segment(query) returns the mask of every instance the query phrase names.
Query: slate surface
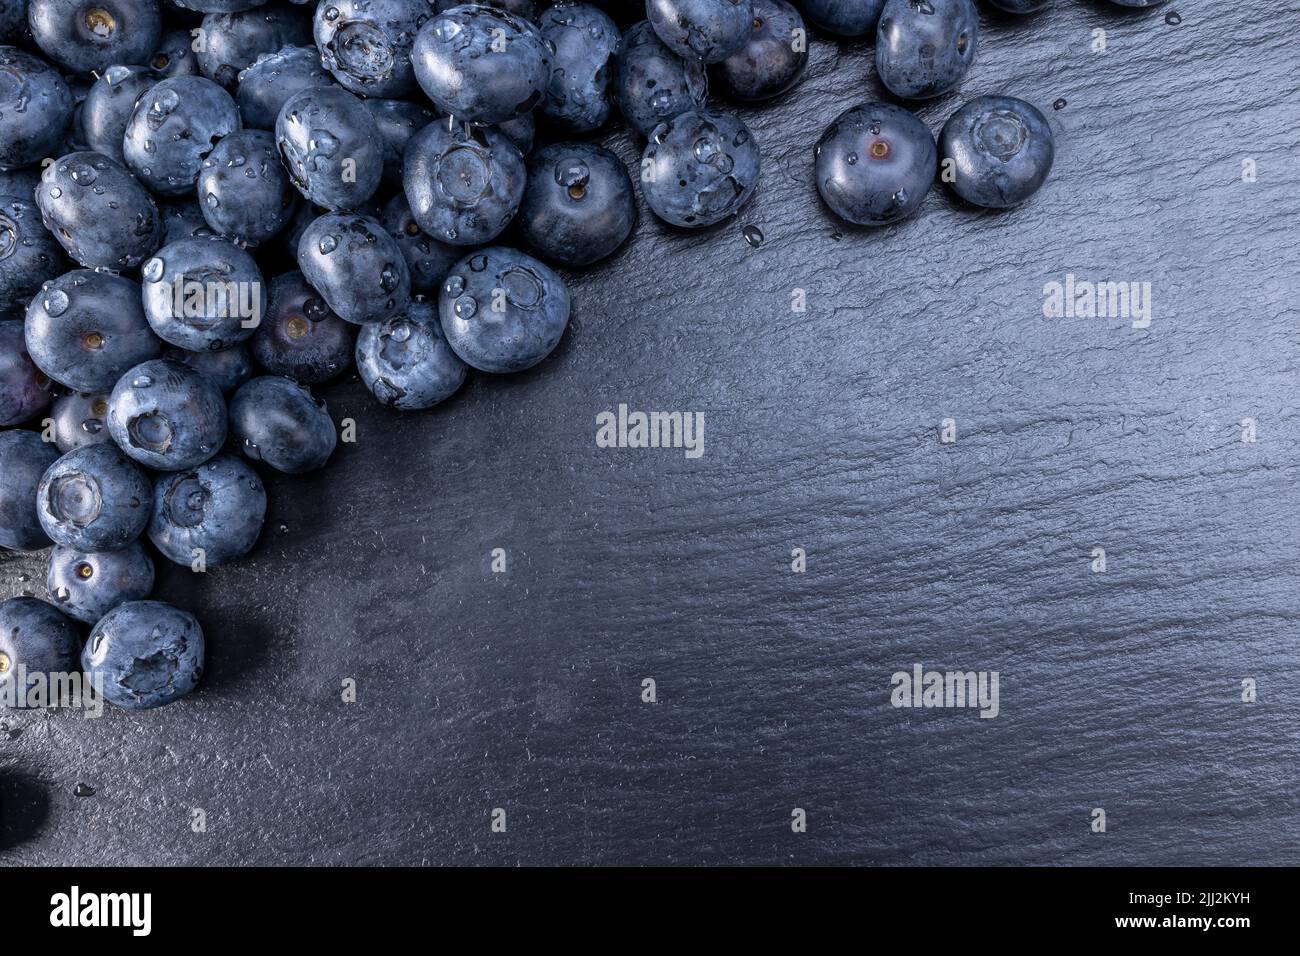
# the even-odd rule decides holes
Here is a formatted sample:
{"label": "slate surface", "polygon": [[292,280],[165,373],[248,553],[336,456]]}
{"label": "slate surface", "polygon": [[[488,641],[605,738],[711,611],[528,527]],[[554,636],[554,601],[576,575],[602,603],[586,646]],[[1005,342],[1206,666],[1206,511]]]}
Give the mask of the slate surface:
{"label": "slate surface", "polygon": [[[403,416],[378,408],[355,381],[323,390],[335,417],[357,420],[360,438],[316,476],[268,479],[272,514],[253,559],[197,577],[170,570],[160,593],[198,612],[210,638],[210,674],[200,694],[161,712],[0,716],[5,863],[876,863],[1298,863],[1300,468],[1297,139],[1300,117],[1294,11],[1252,0],[1130,14],[1078,1],[1021,22],[985,11],[981,55],[963,90],[920,111],[933,130],[970,94],[1008,92],[1041,105],[1059,133],[1059,163],[1043,193],[1020,211],[981,215],[935,190],[916,219],[875,233],[841,228],[818,203],[810,172],[812,143],[840,110],[879,93],[868,44],[815,39],[806,80],[775,106],[742,112],[764,150],[761,195],[740,219],[700,236],[669,233],[643,209],[636,238],[609,262],[571,278],[576,312],[563,346],[540,370],[511,378],[473,377],[461,395],[432,413]],[[890,674],[913,666],[1000,672],[1000,717],[889,706]],[[705,454],[596,448],[595,415],[618,406],[705,412]],[[1154,321],[1043,318],[1043,285],[1066,277],[1153,283]],[[0,596],[43,591],[44,556],[0,555]],[[491,808],[506,809],[507,832],[489,832]],[[491,549],[507,550],[507,573],[491,573]],[[791,832],[793,807],[807,810],[808,832]],[[346,677],[358,681],[358,703],[339,700]],[[1089,831],[1096,807],[1107,810],[1108,833]],[[794,547],[807,549],[807,572],[790,571]],[[1258,702],[1241,702],[1244,678],[1258,681]],[[957,442],[939,442],[942,419],[955,420]],[[793,289],[807,290],[807,313],[791,312]],[[641,703],[645,677],[656,681],[658,704]],[[1093,548],[1107,550],[1107,572],[1091,571]],[[1093,30],[1107,30],[1108,52],[1092,53]],[[1242,182],[1242,159],[1256,160],[1258,182]],[[767,237],[754,249],[741,236],[751,223]],[[1243,418],[1257,422],[1257,442],[1241,441]],[[206,811],[207,832],[191,831],[192,809]]]}

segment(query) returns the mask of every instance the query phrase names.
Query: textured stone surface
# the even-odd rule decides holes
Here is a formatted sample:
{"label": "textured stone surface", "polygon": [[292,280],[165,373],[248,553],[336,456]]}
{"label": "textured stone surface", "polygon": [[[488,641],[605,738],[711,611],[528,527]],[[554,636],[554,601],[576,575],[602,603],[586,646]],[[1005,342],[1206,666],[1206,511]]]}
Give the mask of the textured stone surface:
{"label": "textured stone surface", "polygon": [[[1262,0],[1183,10],[1182,23],[1078,1],[1020,21],[984,10],[980,56],[960,92],[920,111],[933,130],[969,95],[1004,92],[1039,104],[1060,136],[1056,172],[1030,206],[1004,214],[971,212],[936,190],[915,219],[874,233],[840,228],[817,203],[810,147],[833,116],[878,91],[868,43],[814,38],[809,75],[777,105],[741,111],[763,148],[764,182],[746,214],[703,235],[674,234],[643,213],[634,240],[610,261],[572,278],[575,318],[555,356],[511,379],[474,375],[460,395],[432,412],[405,416],[379,407],[355,381],[323,390],[335,419],[355,417],[360,434],[320,474],[268,477],[268,529],[250,560],[197,577],[164,569],[159,594],[196,611],[208,635],[210,672],[196,696],[153,714],[0,715],[6,862],[35,863],[806,863],[1300,863],[1300,799],[1296,793],[1300,535],[1297,126],[1294,26]],[[890,708],[889,676],[914,664],[1001,672],[1001,717]],[[1153,282],[1154,320],[1146,331],[1112,319],[1044,319],[1042,287],[1065,276]],[[706,454],[596,448],[594,416],[618,406],[704,411]],[[42,590],[44,559],[0,555],[0,595]],[[1107,809],[1109,833],[1089,833],[1091,808]],[[790,548],[808,549],[808,572],[790,573]],[[507,808],[508,832],[489,832],[490,808]],[[508,574],[489,573],[494,547],[508,550]],[[342,678],[357,679],[359,703],[340,703]],[[642,678],[656,679],[659,704],[640,703]],[[1109,53],[1090,53],[1093,28],[1107,29]],[[794,806],[808,810],[808,833],[790,833]],[[941,419],[957,421],[958,442],[938,442]],[[1090,572],[1092,548],[1107,549],[1108,573]],[[1259,183],[1241,183],[1242,158],[1257,160]],[[1240,703],[1245,677],[1259,681],[1259,702]],[[792,288],[807,289],[808,312],[791,313]],[[206,809],[208,832],[190,832],[192,807]],[[1239,440],[1245,417],[1258,421],[1257,443]],[[755,249],[740,234],[751,223],[767,236]]]}

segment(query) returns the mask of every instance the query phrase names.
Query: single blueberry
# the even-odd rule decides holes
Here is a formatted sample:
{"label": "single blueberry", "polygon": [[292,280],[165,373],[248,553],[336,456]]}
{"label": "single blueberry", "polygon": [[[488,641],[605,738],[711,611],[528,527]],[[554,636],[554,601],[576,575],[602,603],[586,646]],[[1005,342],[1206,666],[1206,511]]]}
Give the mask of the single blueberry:
{"label": "single blueberry", "polygon": [[907,99],[934,97],[957,87],[974,61],[978,36],[978,15],[972,0],[887,0],[880,17],[876,42],[876,59],[877,71],[884,85],[897,96]]}
{"label": "single blueberry", "polygon": [[177,564],[193,567],[198,561],[207,566],[225,564],[242,558],[252,549],[261,531],[267,504],[267,496],[262,482],[254,470],[238,457],[222,453],[192,470],[160,474],[154,484],[152,516],[148,528],[149,538],[163,555]]}
{"label": "single blueberry", "polygon": [[439,240],[454,245],[477,245],[490,241],[502,232],[518,210],[526,180],[526,170],[522,155],[510,139],[498,130],[440,119],[430,124],[410,139],[405,155],[404,190],[413,215],[424,231]]}
{"label": "single blueberry", "polygon": [[34,42],[49,58],[71,72],[101,74],[113,64],[137,65],[145,63],[161,41],[162,20],[159,0],[30,0],[28,20]]}
{"label": "single blueberry", "polygon": [[160,81],[161,77],[148,67],[116,65],[108,68],[91,87],[80,110],[80,122],[83,141],[89,149],[110,157],[120,163],[124,162],[123,143],[129,122],[140,97]]}
{"label": "single blueberry", "polygon": [[153,563],[139,542],[133,542],[124,548],[100,552],[90,552],[59,546],[52,549],[47,574],[47,590],[56,607],[65,614],[79,621],[93,625],[115,607],[125,602],[146,599],[152,591],[155,574]]}
{"label": "single blueberry", "polygon": [[56,544],[90,552],[120,549],[138,538],[148,523],[152,491],[149,480],[143,470],[110,442],[76,448],[59,458],[43,475],[37,491],[37,513],[43,529]]}
{"label": "single blueberry", "polygon": [[33,194],[18,196],[0,193],[0,317],[24,307],[45,282],[57,276],[65,266],[62,248],[41,222],[41,215]]}
{"label": "single blueberry", "polygon": [[210,13],[204,17],[201,26],[203,44],[196,54],[201,74],[229,91],[235,90],[241,71],[252,65],[260,55],[273,53],[290,44],[304,44],[310,41],[310,31],[302,18],[284,8],[269,6],[259,9],[227,13]]}
{"label": "single blueberry", "polygon": [[753,27],[753,13],[751,0],[646,0],[647,18],[662,41],[678,55],[710,63],[719,62],[740,48],[748,38]]}
{"label": "single blueberry", "polygon": [[643,136],[648,136],[659,124],[686,112],[703,108],[707,98],[707,76],[703,64],[699,60],[682,58],[664,44],[647,21],[641,21],[627,30],[616,60],[616,75],[613,88],[616,100],[624,117],[630,126]]}
{"label": "single blueberry", "polygon": [[322,0],[317,7],[313,21],[313,34],[323,65],[341,85],[352,92],[372,97],[398,97],[416,90],[416,83],[411,64],[411,50],[418,30],[433,13],[427,0]]}
{"label": "single blueberry", "polygon": [[951,185],[956,193],[970,203],[990,208],[1009,208],[1025,201],[1039,189],[1050,172],[1054,157],[1054,137],[1043,114],[1029,103],[1012,97],[981,96],[965,104],[946,123],[939,140],[939,155],[946,168],[952,171]]}
{"label": "single blueberry", "polygon": [[531,23],[505,11],[468,3],[437,14],[419,29],[412,51],[412,63],[418,84],[440,109],[461,121],[493,125],[527,112],[540,101],[550,82],[553,52],[549,44]]}
{"label": "single blueberry", "polygon": [[458,390],[467,375],[467,366],[448,344],[432,302],[420,299],[412,302],[406,314],[363,327],[356,343],[356,365],[363,382],[375,397],[384,405],[402,410],[426,409],[442,401]]}
{"label": "single blueberry", "polygon": [[436,293],[451,266],[464,254],[463,248],[446,244],[426,234],[415,219],[404,193],[398,193],[385,206],[380,217],[381,223],[393,237],[406,260],[411,279],[411,294],[430,295]]}
{"label": "single blueberry", "polygon": [[51,399],[51,383],[32,360],[26,349],[23,321],[17,320],[0,320],[0,427],[7,427],[27,422],[50,405]]}
{"label": "single blueberry", "polygon": [[174,359],[192,367],[211,380],[225,395],[229,395],[253,375],[253,366],[248,347],[244,343],[220,350],[197,352],[171,346],[164,352],[164,357]]}
{"label": "single blueberry", "polygon": [[24,335],[29,356],[48,377],[68,388],[84,392],[109,391],[126,370],[161,353],[161,344],[151,330],[142,308],[140,284],[120,276],[88,270],[75,270],[45,284],[28,305]]}
{"label": "single blueberry", "polygon": [[281,231],[290,219],[298,198],[281,163],[273,134],[264,130],[242,130],[230,134],[221,140],[203,162],[197,182],[200,209],[207,223],[218,233],[245,247],[256,247]]}
{"label": "single blueberry", "polygon": [[313,204],[332,210],[356,209],[374,194],[383,177],[383,141],[375,120],[357,97],[338,87],[315,87],[302,90],[284,103],[276,122],[276,138],[284,164],[295,187]]}
{"label": "single blueberry", "polygon": [[63,455],[78,447],[112,441],[106,426],[109,392],[88,393],[75,391],[66,393],[55,399],[50,416],[53,423],[55,444]]}
{"label": "single blueberry", "polygon": [[550,259],[571,266],[587,265],[611,254],[630,234],[635,223],[636,207],[631,180],[621,159],[609,150],[587,143],[557,143],[540,149],[529,159],[527,184],[519,215],[520,228],[529,245]]}
{"label": "single blueberry", "polygon": [[885,0],[801,0],[800,7],[808,21],[825,32],[844,37],[859,37],[875,31]]}
{"label": "single blueberry", "polygon": [[123,143],[123,153],[127,166],[155,193],[165,196],[181,196],[194,190],[203,161],[221,138],[241,128],[239,111],[229,93],[210,79],[192,76],[178,76],[158,82],[138,100],[128,125]]}
{"label": "single blueberry", "polygon": [[368,99],[362,102],[376,122],[383,145],[384,177],[400,184],[402,177],[403,157],[407,144],[413,135],[435,119],[433,111],[420,104],[398,99]]}
{"label": "single blueberry", "polygon": [[797,10],[784,0],[753,0],[753,30],[745,44],[717,65],[716,70],[730,96],[745,103],[769,99],[789,90],[801,76],[808,59],[804,23]]}
{"label": "single blueberry", "polygon": [[439,294],[439,317],[448,342],[459,357],[478,370],[502,373],[519,372],[538,364],[550,354],[563,336],[570,315],[570,296],[565,283],[550,268],[529,255],[510,248],[496,246],[472,252],[453,267]]}
{"label": "single blueberry", "polygon": [[714,224],[738,212],[753,195],[759,179],[761,163],[757,144],[744,123],[733,114],[707,111],[691,111],[658,126],[651,135],[642,159],[642,191],[653,212],[666,222],[683,228],[700,228]]}
{"label": "single blueberry", "polygon": [[540,111],[563,128],[576,132],[588,132],[600,128],[608,119],[611,108],[608,93],[609,76],[621,39],[617,25],[606,13],[589,4],[563,0],[542,13],[537,22],[538,29],[555,50],[550,81],[539,107]]}
{"label": "single blueberry", "polygon": [[316,219],[302,234],[298,248],[298,264],[308,283],[318,291],[332,310],[346,321],[358,324],[382,320],[404,311],[410,297],[410,277],[406,260],[396,242],[380,223],[366,216],[327,213]]}
{"label": "single blueberry", "polygon": [[163,79],[181,75],[201,75],[197,53],[193,48],[194,40],[189,31],[184,29],[175,29],[164,32],[155,51],[147,61],[147,65]]}
{"label": "single blueberry", "polygon": [[38,486],[47,469],[60,457],[54,444],[43,441],[38,433],[22,430],[0,431],[0,547],[22,551],[34,551],[48,547],[51,543],[40,522],[36,507]]}
{"label": "single blueberry", "polygon": [[845,110],[825,131],[814,149],[816,184],[823,199],[835,214],[853,224],[879,226],[900,220],[917,211],[934,181],[936,166],[936,142],[927,127],[909,111],[893,105],[870,103]]}
{"label": "single blueberry", "polygon": [[535,138],[536,128],[535,112],[529,112],[515,117],[496,125],[496,129],[510,139],[523,156],[527,156],[531,152]]}
{"label": "single blueberry", "polygon": [[36,163],[56,150],[73,118],[75,102],[69,86],[54,68],[38,57],[17,48],[0,46],[0,169],[14,169]]}
{"label": "single blueberry", "polygon": [[93,628],[81,654],[81,664],[88,677],[102,686],[104,698],[121,707],[133,710],[152,708],[170,703],[192,691],[201,679],[205,653],[204,634],[196,618],[190,613],[163,602],[145,600],[122,603],[107,613]]}
{"label": "single blueberry", "polygon": [[256,262],[248,252],[224,238],[211,236],[182,239],[163,247],[141,267],[144,313],[155,334],[165,342],[194,351],[219,351],[250,338],[266,311],[267,290]]}
{"label": "single blueberry", "polygon": [[198,370],[173,359],[163,358],[146,362],[128,371],[117,384],[110,395],[108,426],[114,440],[123,451],[139,463],[158,470],[182,470],[194,467],[216,454],[226,440],[227,428],[226,406],[219,387]]}
{"label": "single blueberry", "polygon": [[356,329],[335,314],[299,271],[293,271],[272,279],[268,311],[251,341],[251,350],[259,365],[271,373],[288,377],[306,385],[317,384],[337,377],[350,366]]}
{"label": "single blueberry", "polygon": [[230,403],[231,430],[246,456],[285,473],[296,474],[323,468],[338,442],[336,429],[323,403],[313,397],[307,388],[287,378],[275,376],[263,376],[251,379],[236,392]]}
{"label": "single blueberry", "polygon": [[239,75],[236,98],[245,127],[274,131],[277,117],[285,102],[305,89],[335,86],[332,76],[321,65],[318,51],[313,47],[288,45],[275,52],[261,55]]}
{"label": "single blueberry", "polygon": [[134,268],[157,249],[165,233],[157,207],[149,193],[129,171],[108,157],[92,152],[76,152],[64,156],[46,167],[36,191],[36,200],[45,225],[74,260],[89,269],[120,271]]}
{"label": "single blueberry", "polygon": [[[65,702],[58,698],[63,676],[78,672],[81,630],[72,620],[50,604],[35,598],[23,596],[0,601],[0,700],[10,701],[17,710],[31,706],[53,706]],[[31,681],[38,674],[40,679]]]}

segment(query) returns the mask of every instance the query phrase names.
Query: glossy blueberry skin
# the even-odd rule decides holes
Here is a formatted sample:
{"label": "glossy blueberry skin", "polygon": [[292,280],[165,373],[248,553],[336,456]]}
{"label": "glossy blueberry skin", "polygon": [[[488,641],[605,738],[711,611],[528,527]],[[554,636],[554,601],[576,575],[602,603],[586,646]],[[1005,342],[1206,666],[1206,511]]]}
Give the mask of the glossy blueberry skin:
{"label": "glossy blueberry skin", "polygon": [[305,278],[321,295],[332,310],[345,321],[360,324],[386,319],[403,311],[410,299],[410,277],[405,258],[396,242],[377,220],[364,216],[328,213],[319,217],[303,232],[298,245],[298,264]]}
{"label": "glossy blueberry skin", "polygon": [[460,121],[493,125],[530,111],[540,101],[550,82],[553,56],[550,46],[531,23],[505,11],[468,3],[437,14],[419,29],[412,51],[412,63],[418,84],[439,108]]}
{"label": "glossy blueberry skin", "polygon": [[923,5],[906,0],[887,0],[880,17],[876,42],[876,66],[881,80],[890,91],[901,98],[912,99],[934,97],[956,88],[974,61],[978,42],[978,16],[972,0],[928,0]]}
{"label": "glossy blueberry skin", "polygon": [[324,66],[343,87],[355,93],[371,97],[401,97],[416,90],[415,76],[411,66],[411,51],[416,33],[433,12],[427,0],[330,0],[317,5],[313,22],[313,36]]}
{"label": "glossy blueberry skin", "polygon": [[81,137],[88,148],[112,158],[119,163],[124,162],[123,140],[137,100],[160,80],[159,76],[146,66],[111,66],[91,87],[80,111]]}
{"label": "glossy blueberry skin", "polygon": [[36,191],[36,202],[41,211],[43,223],[60,243],[71,258],[87,268],[120,271],[135,268],[157,249],[165,232],[157,207],[149,193],[129,171],[108,157],[92,152],[70,153],[46,167]]}
{"label": "glossy blueberry skin", "polygon": [[267,499],[263,483],[254,470],[237,456],[222,453],[192,470],[158,475],[154,486],[152,515],[148,528],[149,538],[163,555],[177,564],[191,567],[199,556],[196,550],[201,549],[203,561],[208,567],[233,562],[247,555],[256,542],[264,521]]}
{"label": "glossy blueberry skin", "polygon": [[277,117],[284,103],[303,90],[335,85],[332,76],[321,66],[318,51],[313,47],[290,45],[272,53],[261,55],[248,67],[239,74],[236,98],[245,127],[274,131]]}
{"label": "glossy blueberry skin", "polygon": [[196,51],[201,74],[231,92],[235,89],[241,71],[253,64],[259,56],[275,52],[290,44],[306,44],[310,39],[308,27],[299,16],[284,8],[269,6],[258,9],[229,13],[209,13],[202,21],[205,42],[202,50]]}
{"label": "glossy blueberry skin", "polygon": [[362,381],[381,404],[401,410],[417,410],[431,407],[451,396],[464,383],[468,367],[452,349],[448,343],[432,302],[421,299],[412,302],[407,314],[363,327],[356,344],[356,365]]}
{"label": "glossy blueberry skin", "polygon": [[608,150],[589,143],[557,143],[540,149],[529,158],[528,180],[519,215],[520,228],[529,245],[548,259],[570,266],[587,265],[611,254],[631,233],[636,217],[636,207],[632,183],[622,159]]}
{"label": "glossy blueberry skin", "polygon": [[4,46],[0,50],[0,169],[15,169],[35,163],[56,151],[74,115],[75,100],[69,86],[54,68],[38,57],[17,48]]}
{"label": "glossy blueberry skin", "polygon": [[197,54],[193,49],[193,39],[188,30],[178,29],[164,32],[154,53],[149,57],[147,64],[160,78],[167,78],[182,75],[201,75]]}
{"label": "glossy blueberry skin", "polygon": [[55,399],[50,414],[53,423],[55,445],[63,455],[74,449],[88,445],[105,443],[112,440],[106,426],[109,393],[105,391],[96,393],[68,392]]}
{"label": "glossy blueberry skin", "polygon": [[272,374],[288,377],[307,385],[325,382],[342,374],[350,365],[356,328],[332,312],[319,293],[310,285],[298,270],[276,277],[272,282],[268,312],[251,341],[251,350],[259,365]]}
{"label": "glossy blueberry skin", "polygon": [[127,165],[152,192],[164,196],[180,196],[193,191],[203,162],[219,139],[242,128],[238,110],[230,94],[206,77],[178,76],[159,82],[140,98],[129,122],[123,143],[123,154]]}
{"label": "glossy blueberry skin", "polygon": [[[539,260],[511,248],[496,246],[472,252],[453,267],[439,294],[439,317],[448,342],[459,357],[474,368],[487,372],[508,373],[526,370],[544,360],[561,340],[570,315],[570,294],[562,279]],[[494,310],[494,300],[500,304],[502,311]]]}
{"label": "glossy blueberry skin", "polygon": [[152,591],[155,575],[154,564],[138,541],[120,549],[100,552],[89,552],[59,546],[52,549],[47,574],[47,590],[54,604],[61,612],[78,621],[93,625],[112,609],[125,602],[146,599]]}
{"label": "glossy blueberry skin", "polygon": [[165,350],[164,357],[174,359],[195,369],[211,380],[227,396],[253,376],[253,364],[247,344],[240,344],[218,351],[197,352],[172,346]]}
{"label": "glossy blueberry skin", "polygon": [[616,58],[616,74],[613,87],[615,98],[624,117],[630,126],[643,136],[649,136],[656,126],[685,112],[703,108],[707,98],[707,75],[704,67],[698,60],[682,58],[665,46],[648,22],[642,21],[629,28],[624,34],[622,46]]}
{"label": "glossy blueberry skin", "polygon": [[661,125],[652,134],[643,155],[642,191],[653,212],[667,223],[684,228],[700,228],[712,225],[738,212],[752,196],[759,180],[761,163],[758,145],[742,121],[733,114],[693,110]]}
{"label": "glossy blueberry skin", "polygon": [[1025,14],[1041,10],[1049,4],[1052,0],[990,0],[992,5],[1004,11],[1017,14]]}
{"label": "glossy blueberry skin", "polygon": [[796,9],[784,0],[753,0],[754,28],[744,45],[718,64],[717,73],[729,95],[734,99],[744,102],[754,102],[772,98],[790,89],[801,76],[808,59],[806,41],[797,52],[794,48],[795,31],[805,31],[803,20]]}
{"label": "glossy blueberry skin", "polygon": [[385,206],[380,217],[380,222],[395,240],[407,262],[413,295],[435,295],[450,268],[465,253],[463,248],[442,243],[423,232],[413,215],[404,193],[398,193]]}
{"label": "glossy blueberry skin", "polygon": [[426,233],[445,243],[461,246],[485,244],[501,233],[519,208],[527,176],[523,156],[507,136],[495,129],[457,123],[453,128],[445,118],[430,124],[410,139],[405,155],[404,190],[414,217]]}
{"label": "glossy blueberry skin", "polygon": [[284,103],[276,122],[276,138],[283,162],[294,185],[313,204],[334,211],[356,209],[374,194],[383,177],[383,141],[375,120],[357,97],[337,86],[309,88],[300,92]]}
{"label": "glossy blueberry skin", "polygon": [[8,427],[26,422],[49,406],[51,399],[51,386],[49,381],[32,360],[27,351],[24,334],[24,323],[19,320],[0,320],[0,426]]}
{"label": "glossy blueberry skin", "polygon": [[64,455],[45,472],[37,491],[37,515],[45,532],[56,544],[90,552],[120,549],[138,538],[148,523],[151,504],[151,484],[144,471],[110,442],[79,447]]}
{"label": "glossy blueberry skin", "polygon": [[898,221],[917,211],[934,181],[937,158],[934,139],[926,125],[906,109],[888,104],[869,103],[848,109],[829,126],[814,149],[816,184],[825,203],[842,219],[858,225],[880,226]]}
{"label": "glossy blueberry skin", "polygon": [[[16,597],[0,602],[0,657],[4,666],[0,673],[0,699],[13,700],[17,709],[24,709],[34,689],[30,682],[24,687],[13,688],[6,686],[16,681],[21,668],[26,683],[35,674],[69,674],[78,672],[82,630],[70,619],[50,604],[32,597]],[[47,689],[47,693],[58,694],[57,690]]]}
{"label": "glossy blueberry skin", "polygon": [[249,339],[266,312],[267,290],[257,263],[250,254],[225,238],[210,236],[183,239],[163,247],[141,267],[142,297],[146,319],[156,335],[169,344],[194,351],[219,351]]}
{"label": "glossy blueberry skin", "polygon": [[196,467],[219,451],[227,436],[227,415],[225,402],[218,386],[198,370],[173,359],[163,358],[143,363],[126,373],[110,394],[108,426],[113,439],[124,452],[139,463],[158,470],[173,471]]}
{"label": "glossy blueberry skin", "polygon": [[43,441],[37,433],[23,430],[0,431],[0,547],[22,551],[35,551],[50,546],[50,540],[41,526],[36,507],[37,491],[41,478],[60,456],[54,444]]}
{"label": "glossy blueberry skin", "polygon": [[801,0],[800,5],[804,17],[812,24],[825,32],[844,37],[856,37],[875,32],[885,0]]}
{"label": "glossy blueberry skin", "polygon": [[413,135],[435,119],[434,112],[420,104],[398,99],[368,99],[362,102],[377,123],[383,145],[384,178],[400,183],[402,178],[403,157],[407,144]]}
{"label": "glossy blueberry skin", "polygon": [[161,344],[151,330],[140,303],[140,285],[121,276],[77,269],[47,283],[31,302],[26,312],[25,337],[28,353],[37,366],[50,378],[68,388],[84,392],[109,391],[125,371],[160,354]]}
{"label": "glossy blueberry skin", "polygon": [[740,48],[748,38],[752,29],[753,15],[751,0],[646,0],[646,16],[662,41],[678,55],[710,63],[719,62]]}
{"label": "glossy blueberry skin", "polygon": [[143,65],[157,47],[163,32],[159,0],[30,0],[28,19],[33,38],[44,54],[65,69],[75,73],[102,73],[112,64]]}
{"label": "glossy blueberry skin", "polygon": [[231,429],[246,456],[279,471],[291,474],[305,473],[323,467],[336,446],[338,433],[322,402],[315,400],[307,388],[287,378],[276,376],[263,376],[252,379],[237,391],[230,403]]}
{"label": "glossy blueberry skin", "polygon": [[220,141],[203,162],[197,183],[200,209],[206,221],[215,232],[244,246],[255,247],[279,233],[285,226],[293,213],[298,196],[282,166],[273,134],[264,130],[242,130],[230,134]]}
{"label": "glossy blueberry skin", "polygon": [[65,266],[62,248],[42,223],[40,211],[35,202],[34,195],[19,196],[0,194],[0,316],[11,314],[24,307],[45,282],[57,276]]}
{"label": "glossy blueberry skin", "polygon": [[575,132],[590,132],[606,124],[611,108],[608,87],[621,37],[617,26],[608,15],[594,5],[564,1],[543,12],[537,22],[538,29],[555,48],[551,79],[538,109],[562,128]]}
{"label": "glossy blueberry skin", "polygon": [[122,603],[106,614],[93,628],[81,654],[82,668],[91,680],[102,682],[103,696],[116,705],[131,710],[149,709],[170,703],[192,691],[201,679],[205,654],[204,635],[196,618],[190,613],[163,602],[146,600]]}
{"label": "glossy blueberry skin", "polygon": [[1049,174],[1054,160],[1054,138],[1044,115],[1029,103],[1012,97],[984,96],[970,101],[955,113],[945,125],[939,140],[939,159],[950,162],[953,175],[952,188],[961,197],[972,204],[995,209],[1009,208],[1025,201],[1039,189]]}

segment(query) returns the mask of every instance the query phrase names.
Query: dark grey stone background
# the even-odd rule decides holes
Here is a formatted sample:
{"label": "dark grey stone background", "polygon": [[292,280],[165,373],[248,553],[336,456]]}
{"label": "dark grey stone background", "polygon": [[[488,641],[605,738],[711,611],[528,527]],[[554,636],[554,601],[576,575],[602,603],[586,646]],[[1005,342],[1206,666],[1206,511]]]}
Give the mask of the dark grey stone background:
{"label": "dark grey stone background", "polygon": [[[208,632],[210,675],[196,696],[158,712],[0,716],[8,862],[33,864],[460,863],[1294,864],[1300,862],[1300,587],[1300,336],[1297,13],[1273,2],[1181,3],[1134,14],[1067,0],[1024,21],[985,13],[979,58],[962,91],[920,111],[933,130],[969,95],[1008,92],[1041,105],[1059,132],[1059,163],[1044,191],[1026,208],[998,215],[963,209],[937,188],[914,220],[876,232],[841,228],[817,202],[810,151],[822,129],[845,107],[880,94],[868,44],[814,39],[810,70],[799,89],[770,108],[742,111],[763,148],[761,193],[740,219],[699,236],[671,233],[643,210],[636,238],[606,264],[570,278],[576,310],[562,347],[538,370],[508,379],[476,375],[459,396],[431,413],[404,416],[379,408],[355,381],[323,390],[336,419],[355,417],[360,436],[317,475],[269,478],[272,514],[252,559],[199,576],[168,570],[160,594],[196,611]],[[889,676],[914,664],[1001,672],[1001,716],[891,708]],[[1153,282],[1155,319],[1145,332],[1113,319],[1044,319],[1042,286],[1071,272],[1086,279]],[[704,411],[706,454],[596,448],[594,416],[618,406]],[[44,591],[44,556],[0,555],[0,596]],[[489,573],[492,548],[508,549],[508,574]],[[507,809],[507,833],[489,832],[491,807]],[[1108,833],[1090,833],[1091,808],[1107,809]],[[358,680],[359,703],[340,702],[342,678]],[[808,833],[790,832],[791,808],[807,809]],[[640,702],[642,678],[656,679],[659,704]],[[938,424],[955,419],[958,443],[939,444]],[[791,548],[808,550],[807,573],[790,572]],[[1107,549],[1109,572],[1090,572],[1092,548]],[[1108,53],[1090,52],[1093,29],[1108,31]],[[1240,701],[1246,677],[1259,681],[1258,703]],[[793,288],[807,289],[808,312],[791,312]],[[1245,417],[1258,421],[1257,443],[1239,440]],[[1242,183],[1243,158],[1257,160],[1258,183]],[[208,832],[190,831],[194,807],[207,811]],[[740,232],[751,223],[767,237],[752,249]]]}

